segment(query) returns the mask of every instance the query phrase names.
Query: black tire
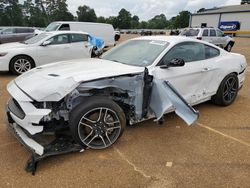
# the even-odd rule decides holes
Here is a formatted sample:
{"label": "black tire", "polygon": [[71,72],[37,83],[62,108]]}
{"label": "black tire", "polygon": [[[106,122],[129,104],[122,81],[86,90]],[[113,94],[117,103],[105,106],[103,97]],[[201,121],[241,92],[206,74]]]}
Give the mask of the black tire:
{"label": "black tire", "polygon": [[35,64],[32,58],[29,57],[24,55],[19,55],[21,56],[17,56],[13,58],[10,62],[9,68],[12,73],[18,75],[19,75],[25,72],[30,70],[35,67]]}
{"label": "black tire", "polygon": [[212,102],[218,105],[223,106],[227,106],[233,103],[237,95],[239,86],[238,79],[237,75],[235,73],[231,73],[224,78],[219,87],[216,94],[212,98]]}
{"label": "black tire", "polygon": [[118,104],[117,104],[112,100],[106,97],[90,97],[86,102],[86,100],[82,103],[77,106],[70,112],[69,123],[71,133],[76,142],[83,146],[86,146],[93,149],[103,149],[108,147],[115,143],[122,134],[126,126],[126,120],[125,115],[123,111]]}
{"label": "black tire", "polygon": [[118,41],[120,39],[120,35],[115,35],[115,41]]}
{"label": "black tire", "polygon": [[232,41],[231,43],[230,41],[225,48],[226,51],[231,52],[233,45]]}

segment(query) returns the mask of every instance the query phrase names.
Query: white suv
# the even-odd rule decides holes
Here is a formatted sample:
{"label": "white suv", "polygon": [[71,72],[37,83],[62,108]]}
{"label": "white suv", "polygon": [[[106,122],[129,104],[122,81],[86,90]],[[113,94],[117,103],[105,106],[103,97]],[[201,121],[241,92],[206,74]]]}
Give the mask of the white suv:
{"label": "white suv", "polygon": [[181,36],[185,36],[200,39],[198,40],[203,40],[211,43],[221,47],[222,48],[230,52],[235,42],[234,39],[224,34],[220,29],[216,28],[185,28],[180,34]]}

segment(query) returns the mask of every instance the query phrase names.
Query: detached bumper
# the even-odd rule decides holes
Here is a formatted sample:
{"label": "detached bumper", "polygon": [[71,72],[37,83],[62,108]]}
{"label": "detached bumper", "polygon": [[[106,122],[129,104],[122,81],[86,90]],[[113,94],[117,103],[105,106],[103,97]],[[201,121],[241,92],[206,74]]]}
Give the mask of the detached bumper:
{"label": "detached bumper", "polygon": [[15,123],[10,114],[9,108],[7,106],[7,112],[8,122],[7,127],[8,125],[8,130],[14,135],[21,144],[25,146],[28,150],[41,156],[42,155],[44,154],[44,147],[31,138],[29,134],[28,136],[28,133],[24,133],[26,132],[16,123]]}

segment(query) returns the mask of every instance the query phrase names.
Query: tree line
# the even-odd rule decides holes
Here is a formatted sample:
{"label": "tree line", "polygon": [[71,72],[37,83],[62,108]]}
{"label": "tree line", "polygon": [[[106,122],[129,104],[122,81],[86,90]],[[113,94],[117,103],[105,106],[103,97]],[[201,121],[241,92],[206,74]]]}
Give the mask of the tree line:
{"label": "tree line", "polygon": [[130,12],[123,8],[120,10],[117,16],[111,16],[106,18],[102,16],[98,17],[97,16],[94,9],[90,7],[85,5],[79,6],[76,12],[76,17],[68,10],[67,0],[24,0],[22,4],[17,0],[0,0],[0,26],[23,26],[42,27],[46,27],[50,22],[57,21],[75,21],[92,22],[107,23],[112,24],[114,28],[125,29],[166,29],[181,28],[188,27],[189,23],[189,19],[190,11],[182,11],[176,16],[168,20],[163,13],[155,16],[151,19],[147,21],[141,21],[137,15],[132,15]]}

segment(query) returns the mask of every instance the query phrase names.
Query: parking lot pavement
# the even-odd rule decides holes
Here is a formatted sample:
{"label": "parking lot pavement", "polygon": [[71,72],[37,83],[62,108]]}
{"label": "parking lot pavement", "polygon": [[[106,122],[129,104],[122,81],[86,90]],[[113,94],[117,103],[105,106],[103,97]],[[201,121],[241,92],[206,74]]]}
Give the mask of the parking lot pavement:
{"label": "parking lot pavement", "polygon": [[[162,125],[157,125],[152,120],[141,123],[136,126],[129,126],[120,139],[115,145],[108,149],[99,151],[91,150],[81,153],[77,153],[61,156],[48,158],[39,164],[37,173],[34,177],[24,171],[25,163],[30,154],[6,131],[4,108],[8,98],[6,90],[6,84],[15,77],[7,73],[0,73],[0,167],[1,171],[0,176],[0,187],[85,187],[204,187],[250,187],[250,181],[250,96],[250,73],[248,70],[246,81],[235,102],[230,107],[218,107],[209,102],[194,107],[200,111],[200,120],[193,126],[189,127],[173,113],[165,116],[166,122]],[[236,44],[232,51],[244,54],[250,63],[250,38],[236,38]]]}

